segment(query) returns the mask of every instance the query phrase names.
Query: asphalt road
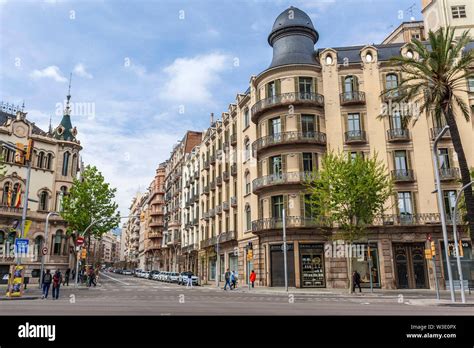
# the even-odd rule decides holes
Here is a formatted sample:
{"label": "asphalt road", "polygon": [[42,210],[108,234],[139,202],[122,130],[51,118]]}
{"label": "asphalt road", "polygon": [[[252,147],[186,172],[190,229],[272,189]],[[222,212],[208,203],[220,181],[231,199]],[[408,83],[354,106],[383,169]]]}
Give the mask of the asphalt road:
{"label": "asphalt road", "polygon": [[426,305],[413,305],[406,302],[399,303],[396,297],[390,298],[380,298],[364,296],[347,296],[340,294],[296,294],[244,292],[239,290],[231,291],[205,287],[186,288],[182,286],[115,274],[104,273],[101,277],[100,287],[76,289],[72,286],[62,287],[59,300],[44,299],[0,301],[0,315],[7,315],[474,315],[473,307],[453,307]]}

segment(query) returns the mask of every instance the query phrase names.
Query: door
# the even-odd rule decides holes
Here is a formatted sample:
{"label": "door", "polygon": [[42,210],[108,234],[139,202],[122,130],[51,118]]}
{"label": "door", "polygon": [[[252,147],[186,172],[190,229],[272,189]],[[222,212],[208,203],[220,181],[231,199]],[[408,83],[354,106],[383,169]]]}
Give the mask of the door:
{"label": "door", "polygon": [[[271,251],[270,255],[271,271],[271,287],[281,287],[285,286],[284,265],[284,254],[282,250],[282,243],[277,245],[271,245],[270,249]],[[287,262],[288,284],[289,287],[295,287],[294,257],[294,252],[292,244],[287,244],[288,248],[287,255]]]}
{"label": "door", "polygon": [[397,287],[403,289],[418,289],[427,288],[427,274],[426,263],[424,257],[424,243],[399,243],[394,245],[394,251],[396,267],[397,283]]}

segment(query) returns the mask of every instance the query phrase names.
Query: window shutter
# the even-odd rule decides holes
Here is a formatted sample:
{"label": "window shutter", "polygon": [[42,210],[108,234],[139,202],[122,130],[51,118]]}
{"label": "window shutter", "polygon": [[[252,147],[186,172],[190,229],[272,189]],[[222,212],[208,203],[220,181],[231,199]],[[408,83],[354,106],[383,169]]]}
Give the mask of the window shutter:
{"label": "window shutter", "polygon": [[411,151],[406,151],[407,159],[407,165],[408,169],[413,169],[412,162],[411,156],[412,157]]}
{"label": "window shutter", "polygon": [[269,85],[268,82],[265,86],[265,98],[269,98],[270,96],[270,92]]}
{"label": "window shutter", "polygon": [[342,93],[345,93],[346,92],[345,85],[345,76],[341,76],[341,89]]}
{"label": "window shutter", "polygon": [[295,76],[294,78],[295,86],[295,93],[298,93],[299,91],[299,77]]}
{"label": "window shutter", "polygon": [[366,114],[367,113],[363,112],[361,114],[360,112],[361,128],[361,129],[365,131],[366,129],[365,122]]}
{"label": "window shutter", "polygon": [[264,218],[263,217],[263,199],[260,199],[259,202],[258,217],[260,219]]}
{"label": "window shutter", "polygon": [[344,130],[344,132],[347,132],[349,130],[348,127],[348,114],[346,113],[344,114],[343,114]]}
{"label": "window shutter", "polygon": [[286,194],[284,195],[283,196],[283,204],[285,211],[285,216],[290,216],[288,208],[288,195]]}
{"label": "window shutter", "polygon": [[312,153],[312,162],[313,166],[312,170],[313,172],[318,170],[318,154],[316,153]]}
{"label": "window shutter", "polygon": [[262,88],[258,89],[258,100],[262,100],[263,99],[262,96],[262,89],[260,89]]}
{"label": "window shutter", "polygon": [[[271,133],[271,119],[268,119],[266,123],[267,125],[266,135],[269,136]],[[262,124],[262,129],[263,131],[264,124]]]}
{"label": "window shutter", "polygon": [[304,168],[303,161],[303,153],[298,153],[297,156],[298,156],[299,164],[299,171],[302,172],[303,172]]}
{"label": "window shutter", "polygon": [[296,122],[297,132],[301,132],[301,114],[296,114]]}
{"label": "window shutter", "polygon": [[281,81],[282,80],[279,79],[275,80],[275,87],[276,95],[280,95],[281,93]]}
{"label": "window shutter", "polygon": [[287,164],[286,159],[287,161],[287,156],[286,154],[282,154],[281,156],[282,160],[282,173],[286,173],[287,169]]}
{"label": "window shutter", "polygon": [[398,216],[400,215],[399,202],[398,196],[398,192],[395,192],[394,195],[395,202],[396,214]]}
{"label": "window shutter", "polygon": [[317,80],[317,78],[313,78],[312,81],[313,79],[313,93],[318,93]]}
{"label": "window shutter", "polygon": [[449,164],[451,168],[454,167],[455,167],[454,158],[454,149],[450,147],[449,149],[448,147],[448,156]]}
{"label": "window shutter", "polygon": [[272,158],[268,158],[267,161],[267,175],[268,175],[272,174],[271,159]]}
{"label": "window shutter", "polygon": [[271,218],[273,217],[272,205],[272,201],[271,197],[272,196],[268,197],[268,217]]}
{"label": "window shutter", "polygon": [[262,160],[259,160],[257,164],[257,168],[258,174],[257,172],[258,177],[261,177],[262,175]]}
{"label": "window shutter", "polygon": [[358,77],[354,75],[353,76],[353,80],[352,84],[353,82],[352,88],[353,86],[353,91],[357,92],[358,90],[359,92],[359,84]]}
{"label": "window shutter", "polygon": [[416,214],[418,209],[417,208],[417,196],[416,192],[412,191],[414,192],[411,192],[411,198],[412,202],[413,214]]}
{"label": "window shutter", "polygon": [[285,132],[286,130],[286,119],[287,115],[286,114],[281,116],[280,115],[281,125],[281,132]]}
{"label": "window shutter", "polygon": [[300,216],[302,217],[306,217],[305,214],[305,195],[306,194],[302,193],[300,195]]}
{"label": "window shutter", "polygon": [[320,132],[321,128],[321,119],[320,115],[315,115],[315,131]]}

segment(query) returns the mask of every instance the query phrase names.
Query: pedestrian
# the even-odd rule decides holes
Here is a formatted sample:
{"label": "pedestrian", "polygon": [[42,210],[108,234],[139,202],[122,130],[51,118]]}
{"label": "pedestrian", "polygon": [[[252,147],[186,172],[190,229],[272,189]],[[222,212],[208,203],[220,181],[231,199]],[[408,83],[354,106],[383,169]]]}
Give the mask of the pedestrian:
{"label": "pedestrian", "polygon": [[231,290],[236,288],[237,278],[235,271],[232,271],[231,274],[231,279],[230,277],[231,283]]}
{"label": "pedestrian", "polygon": [[76,271],[74,268],[72,271],[72,278],[75,282],[76,276]]}
{"label": "pedestrian", "polygon": [[59,295],[59,292],[62,281],[62,275],[60,271],[58,270],[57,270],[54,275],[53,278],[53,287],[52,292],[53,300],[56,299],[58,299]]}
{"label": "pedestrian", "polygon": [[352,288],[352,292],[355,292],[356,285],[359,289],[359,292],[361,292],[361,285],[360,287],[361,281],[361,277],[359,273],[358,273],[356,269],[353,273],[352,278],[353,285]]}
{"label": "pedestrian", "polygon": [[230,272],[228,268],[227,271],[225,273],[225,281],[224,290],[227,290],[227,285],[229,285],[229,287],[232,291],[232,288],[230,282],[231,273]]}
{"label": "pedestrian", "polygon": [[190,272],[188,272],[187,279],[187,283],[186,287],[191,287],[191,288],[193,287],[192,282],[192,273]]}
{"label": "pedestrian", "polygon": [[251,283],[252,288],[254,288],[254,284],[256,279],[256,272],[255,274],[254,270],[252,270],[250,275],[249,279]]}
{"label": "pedestrian", "polygon": [[51,285],[52,281],[52,276],[49,269],[47,269],[45,274],[43,275],[42,288],[42,298],[44,299],[48,297],[49,289]]}
{"label": "pedestrian", "polygon": [[89,270],[89,281],[88,286],[91,287],[93,283],[94,287],[96,286],[95,272],[93,268],[91,267]]}
{"label": "pedestrian", "polygon": [[65,285],[69,286],[69,281],[71,269],[69,268],[68,268],[65,273],[64,279],[63,281],[63,285]]}

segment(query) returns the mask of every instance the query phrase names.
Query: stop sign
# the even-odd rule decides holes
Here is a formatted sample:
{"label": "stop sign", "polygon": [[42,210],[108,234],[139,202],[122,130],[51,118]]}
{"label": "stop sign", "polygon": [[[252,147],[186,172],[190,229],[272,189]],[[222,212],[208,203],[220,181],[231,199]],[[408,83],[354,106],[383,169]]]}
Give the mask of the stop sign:
{"label": "stop sign", "polygon": [[76,241],[77,246],[78,245],[80,245],[84,244],[84,238],[82,237],[78,237]]}

